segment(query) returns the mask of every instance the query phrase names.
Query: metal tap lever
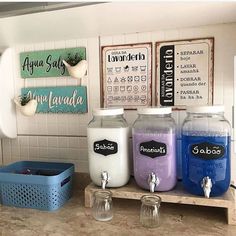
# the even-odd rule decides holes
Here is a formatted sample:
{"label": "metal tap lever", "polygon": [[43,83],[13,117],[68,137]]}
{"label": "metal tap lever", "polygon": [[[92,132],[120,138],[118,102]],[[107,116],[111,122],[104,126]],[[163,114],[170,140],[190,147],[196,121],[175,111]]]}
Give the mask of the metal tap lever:
{"label": "metal tap lever", "polygon": [[101,174],[101,185],[102,189],[106,189],[105,188],[108,182],[109,178],[108,172],[107,171],[103,171]]}
{"label": "metal tap lever", "polygon": [[208,177],[210,176],[205,176],[207,177],[204,177],[201,183],[201,187],[203,188],[204,194],[206,198],[209,198],[210,196],[212,185],[212,180]]}
{"label": "metal tap lever", "polygon": [[160,181],[159,178],[154,174],[156,173],[151,172],[153,173],[149,174],[148,181],[150,189],[150,192],[154,192],[155,191],[155,187],[159,185]]}

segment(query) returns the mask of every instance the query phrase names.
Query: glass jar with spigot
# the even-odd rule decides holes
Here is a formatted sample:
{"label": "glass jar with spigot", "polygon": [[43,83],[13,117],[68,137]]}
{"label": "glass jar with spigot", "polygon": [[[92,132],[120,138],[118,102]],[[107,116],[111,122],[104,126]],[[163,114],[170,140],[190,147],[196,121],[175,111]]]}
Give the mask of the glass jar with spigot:
{"label": "glass jar with spigot", "polygon": [[231,135],[230,137],[231,129],[230,124],[224,116],[224,106],[201,106],[187,107],[187,116],[184,121],[182,127],[182,157],[183,185],[186,190],[192,194],[205,196],[207,198],[221,195],[226,192],[230,184],[230,165]]}
{"label": "glass jar with spigot", "polygon": [[130,171],[129,144],[129,127],[123,115],[125,110],[122,108],[101,108],[93,110],[93,119],[89,122],[87,130],[89,169],[89,171],[91,180],[97,185],[102,187],[103,190],[107,187],[120,187],[124,185],[129,181],[130,175]]}
{"label": "glass jar with spigot", "polygon": [[133,149],[134,175],[136,183],[141,187],[150,191],[150,192],[159,191],[168,191],[175,187],[177,182],[176,163],[176,133],[175,122],[171,115],[172,111],[170,107],[152,107],[148,108],[138,108],[138,117],[134,122],[132,131]]}

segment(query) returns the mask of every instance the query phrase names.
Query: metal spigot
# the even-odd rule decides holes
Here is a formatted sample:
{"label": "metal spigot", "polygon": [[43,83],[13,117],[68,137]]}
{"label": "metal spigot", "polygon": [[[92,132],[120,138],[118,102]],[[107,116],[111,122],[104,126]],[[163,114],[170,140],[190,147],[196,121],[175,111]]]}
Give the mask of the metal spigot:
{"label": "metal spigot", "polygon": [[150,192],[154,192],[155,191],[155,187],[159,185],[160,181],[159,178],[154,174],[156,173],[151,172],[153,173],[149,174],[148,181],[150,189]]}
{"label": "metal spigot", "polygon": [[106,189],[105,188],[107,184],[109,179],[108,172],[107,171],[103,171],[101,174],[101,185],[102,189]]}
{"label": "metal spigot", "polygon": [[206,198],[209,198],[210,196],[212,185],[212,180],[208,177],[210,176],[205,176],[207,177],[204,177],[201,183],[201,187],[203,188],[204,194]]}

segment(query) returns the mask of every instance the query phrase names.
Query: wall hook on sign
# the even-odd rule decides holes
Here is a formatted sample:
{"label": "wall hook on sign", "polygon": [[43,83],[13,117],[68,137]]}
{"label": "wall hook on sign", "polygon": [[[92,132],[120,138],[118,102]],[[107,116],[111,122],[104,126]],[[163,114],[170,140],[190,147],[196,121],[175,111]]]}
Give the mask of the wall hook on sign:
{"label": "wall hook on sign", "polygon": [[18,109],[23,115],[28,116],[32,116],[36,113],[37,105],[37,101],[34,99],[30,99],[30,97],[26,95],[21,95],[23,96],[19,96],[19,98],[14,98],[14,101]]}
{"label": "wall hook on sign", "polygon": [[72,77],[76,79],[80,79],[84,77],[86,73],[88,65],[88,62],[86,60],[82,60],[75,65],[70,65],[67,61],[63,60],[63,62],[67,69],[71,77]]}

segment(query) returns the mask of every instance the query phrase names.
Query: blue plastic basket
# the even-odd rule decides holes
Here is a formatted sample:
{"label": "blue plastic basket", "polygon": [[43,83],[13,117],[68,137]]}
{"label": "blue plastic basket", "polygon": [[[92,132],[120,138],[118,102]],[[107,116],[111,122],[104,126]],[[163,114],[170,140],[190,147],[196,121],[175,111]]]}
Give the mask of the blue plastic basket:
{"label": "blue plastic basket", "polygon": [[57,209],[61,207],[71,196],[72,192],[72,178],[74,171],[74,165],[70,163],[57,163],[41,162],[25,161],[21,161],[9,165],[0,169],[0,189],[1,203],[4,205],[19,207],[30,208],[52,211]]}

